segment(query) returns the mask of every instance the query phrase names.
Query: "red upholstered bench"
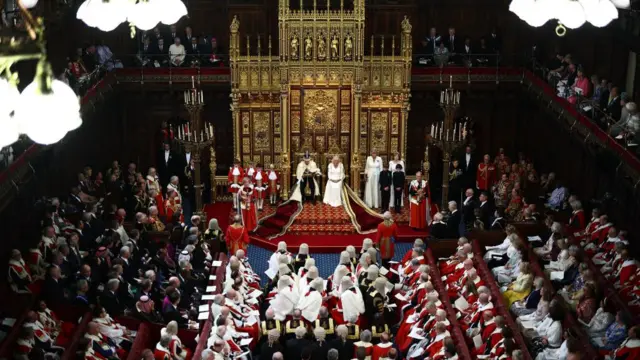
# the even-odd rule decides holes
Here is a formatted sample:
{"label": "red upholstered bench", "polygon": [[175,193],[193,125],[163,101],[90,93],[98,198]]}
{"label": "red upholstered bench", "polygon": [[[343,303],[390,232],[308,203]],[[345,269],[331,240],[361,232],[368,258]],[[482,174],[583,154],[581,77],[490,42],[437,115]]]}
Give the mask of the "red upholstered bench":
{"label": "red upholstered bench", "polygon": [[88,312],[83,316],[81,321],[76,328],[70,343],[69,344],[61,358],[61,360],[75,360],[76,354],[77,349],[78,351],[78,344],[81,338],[83,337],[87,330],[88,323],[92,320],[92,316],[91,312]]}
{"label": "red upholstered bench", "polygon": [[[201,360],[201,353],[207,348],[207,344],[213,325],[211,317],[210,317],[205,321],[200,323],[200,335],[198,343],[196,344],[194,354],[192,360]],[[210,281],[209,285],[215,285],[217,290],[213,293],[215,294],[221,293],[223,286],[223,282],[226,276],[226,267],[228,262],[228,258],[226,254],[220,253],[216,259],[222,262],[221,266],[211,269],[211,274],[216,276],[216,280]],[[211,305],[212,301],[209,301],[208,304]]]}
{"label": "red upholstered bench", "polygon": [[[141,354],[145,349],[150,348],[149,346],[150,328],[148,324],[142,323],[137,328],[137,333],[135,339],[127,357],[127,360],[137,360],[141,359]],[[150,349],[154,350],[155,346]]]}
{"label": "red upholstered bench", "polygon": [[526,343],[506,306],[501,292],[492,274],[483,259],[484,250],[475,238],[472,243],[473,248],[476,255],[474,258],[474,265],[480,277],[485,280],[486,285],[490,290],[492,294],[492,299],[494,306],[497,310],[498,315],[503,317],[508,327],[514,330],[514,339],[518,347],[522,351],[525,360],[531,360],[533,359],[527,348]]}
{"label": "red upholstered bench", "polygon": [[441,278],[438,268],[437,262],[436,262],[431,249],[427,249],[425,256],[430,267],[432,282],[440,297],[440,301],[444,304],[448,319],[451,324],[451,332],[450,332],[455,344],[459,359],[472,359],[469,349],[466,343],[464,335],[457,320],[456,314]]}

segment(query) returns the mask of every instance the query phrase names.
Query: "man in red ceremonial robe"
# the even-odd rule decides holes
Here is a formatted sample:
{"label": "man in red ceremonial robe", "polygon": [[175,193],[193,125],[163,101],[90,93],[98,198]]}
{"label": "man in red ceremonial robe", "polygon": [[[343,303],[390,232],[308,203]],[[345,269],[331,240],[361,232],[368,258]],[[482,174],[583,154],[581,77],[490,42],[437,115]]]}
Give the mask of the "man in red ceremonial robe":
{"label": "man in red ceremonial robe", "polygon": [[614,225],[608,221],[608,217],[606,214],[600,215],[599,224],[590,234],[590,238],[586,239],[587,244],[584,249],[592,252],[596,251],[599,246],[606,240],[609,229]]}
{"label": "man in red ceremonial robe", "polygon": [[383,266],[387,266],[387,265],[394,255],[394,240],[398,238],[398,227],[392,219],[391,213],[387,211],[383,215],[384,221],[378,225],[377,237],[375,243],[379,250]]}
{"label": "man in red ceremonial robe", "polygon": [[150,191],[155,190],[159,193],[161,193],[161,187],[159,181],[159,177],[157,176],[157,172],[155,168],[151,167],[150,167],[148,171],[148,176],[147,174],[146,181],[147,191]]}
{"label": "man in red ceremonial robe", "polygon": [[243,181],[243,185],[240,189],[237,195],[240,208],[240,212],[242,219],[243,224],[248,231],[252,231],[256,228],[257,224],[257,213],[255,205],[255,200],[256,196],[254,188],[251,183],[250,179],[246,177]]}
{"label": "man in red ceremonial robe", "polygon": [[278,190],[280,186],[279,183],[279,176],[275,169],[274,164],[270,164],[269,169],[266,174],[268,181],[269,204],[274,205],[277,201]]}
{"label": "man in red ceremonial robe", "polygon": [[439,262],[439,266],[441,275],[446,276],[455,272],[458,270],[463,268],[463,263],[467,258],[463,250],[458,250],[455,255],[449,260]]}
{"label": "man in red ceremonial robe", "polygon": [[28,268],[25,263],[19,250],[13,249],[11,253],[11,257],[9,261],[8,277],[10,286],[13,291],[19,294],[24,294],[31,293],[30,288],[32,284],[32,279]]}
{"label": "man in red ceremonial robe", "polygon": [[171,353],[169,349],[169,345],[172,339],[170,335],[161,336],[160,340],[157,344],[154,350],[154,356],[155,360],[172,360]]}
{"label": "man in red ceremonial robe", "polygon": [[415,229],[424,229],[431,223],[430,208],[430,195],[427,181],[422,179],[422,172],[416,172],[416,179],[411,182],[409,186],[410,214],[410,219],[409,226]]}
{"label": "man in red ceremonial robe", "polygon": [[586,222],[585,217],[584,210],[583,210],[581,202],[577,200],[570,202],[570,205],[573,209],[568,226],[571,233],[577,232],[583,230],[585,227]]}
{"label": "man in red ceremonial robe", "polygon": [[390,342],[390,336],[388,332],[383,332],[380,337],[380,343],[374,346],[372,356],[372,360],[378,360],[382,358],[387,358],[389,350],[393,348],[393,343]]}
{"label": "man in red ceremonial robe", "polygon": [[268,186],[266,174],[262,169],[262,165],[258,164],[255,172],[253,178],[254,187],[255,195],[257,210],[262,212],[263,208],[263,203],[267,192]]}
{"label": "man in red ceremonial robe", "polygon": [[614,360],[631,360],[640,359],[640,326],[637,325],[629,329],[628,334],[628,338],[622,344],[619,348],[615,350],[614,354]]}
{"label": "man in red ceremonial robe", "polygon": [[585,245],[584,238],[590,238],[591,233],[599,226],[600,222],[600,213],[599,209],[595,208],[592,211],[592,216],[589,223],[585,227],[585,228],[578,231],[573,234],[576,239],[581,241],[581,246]]}
{"label": "man in red ceremonial robe", "polygon": [[487,191],[491,189],[496,182],[496,169],[495,165],[490,162],[490,155],[485,154],[483,163],[478,165],[476,180],[476,186],[479,190],[483,191]]}
{"label": "man in red ceremonial robe", "polygon": [[246,253],[249,242],[248,232],[242,224],[242,219],[240,215],[236,215],[234,218],[234,223],[227,228],[225,236],[225,239],[227,243],[227,248],[230,254],[235,254],[239,250],[244,250]]}
{"label": "man in red ceremonial robe", "polygon": [[[234,166],[229,169],[228,176],[228,182],[229,186],[228,191],[233,194],[237,193],[241,187],[241,182],[245,175],[239,159],[234,160]],[[239,205],[236,198],[234,196],[234,201],[233,206],[234,210],[238,208]]]}
{"label": "man in red ceremonial robe", "polygon": [[412,258],[413,249],[419,248],[424,250],[425,246],[424,242],[423,240],[418,238],[414,240],[413,247],[411,250],[407,251],[407,252],[402,259],[400,263],[400,266],[405,266]]}
{"label": "man in red ceremonial robe", "polygon": [[622,286],[626,284],[630,281],[632,276],[635,275],[638,269],[638,264],[636,260],[631,257],[628,250],[624,249],[621,253],[622,264],[620,268],[616,273],[614,277],[619,279],[619,283],[614,285],[618,286]]}
{"label": "man in red ceremonial robe", "polygon": [[367,330],[363,330],[360,334],[360,341],[353,343],[354,349],[354,359],[357,355],[358,348],[364,348],[367,358],[370,359],[373,354],[374,347],[372,343],[372,335],[371,331]]}

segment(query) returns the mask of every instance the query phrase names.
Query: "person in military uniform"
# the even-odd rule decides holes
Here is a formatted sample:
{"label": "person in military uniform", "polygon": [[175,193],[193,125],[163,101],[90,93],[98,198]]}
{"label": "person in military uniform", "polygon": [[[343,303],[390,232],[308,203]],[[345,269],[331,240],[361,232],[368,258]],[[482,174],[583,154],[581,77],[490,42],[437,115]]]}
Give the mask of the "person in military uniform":
{"label": "person in military uniform", "polygon": [[297,309],[293,312],[291,320],[286,321],[284,335],[287,340],[296,338],[296,329],[299,327],[304,327],[306,330],[306,326],[302,318],[302,314],[301,310]]}
{"label": "person in military uniform", "polygon": [[335,323],[333,319],[329,317],[329,310],[324,306],[320,308],[318,319],[314,322],[314,328],[323,328],[325,331],[327,341],[332,341],[335,337]]}

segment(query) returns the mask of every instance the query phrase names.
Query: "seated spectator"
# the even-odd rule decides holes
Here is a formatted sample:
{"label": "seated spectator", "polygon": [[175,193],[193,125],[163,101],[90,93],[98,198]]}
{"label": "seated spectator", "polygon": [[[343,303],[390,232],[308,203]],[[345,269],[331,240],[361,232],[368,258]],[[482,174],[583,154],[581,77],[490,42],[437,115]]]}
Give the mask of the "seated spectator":
{"label": "seated spectator", "polygon": [[62,354],[64,350],[63,344],[57,344],[57,333],[50,333],[38,319],[37,313],[33,311],[29,311],[22,326],[33,330],[34,340],[35,347],[42,350],[47,353],[53,353]]}
{"label": "seated spectator", "polygon": [[172,360],[173,358],[169,349],[169,345],[172,339],[171,335],[165,334],[160,337],[160,340],[156,346],[154,352],[154,356],[155,360]]}
{"label": "seated spectator", "polygon": [[516,301],[512,304],[510,308],[511,312],[517,316],[521,316],[530,314],[536,311],[539,303],[542,297],[544,283],[544,279],[541,277],[536,277],[533,282],[533,289],[523,300]]}
{"label": "seated spectator", "polygon": [[584,323],[589,323],[595,314],[597,309],[598,303],[596,296],[596,290],[592,284],[586,284],[584,287],[582,296],[576,306],[576,313],[578,320]]}
{"label": "seated spectator", "polygon": [[531,291],[534,277],[531,269],[531,265],[527,262],[520,262],[520,272],[515,280],[506,287],[501,288],[507,307],[511,307],[512,304],[527,297]]}
{"label": "seated spectator", "polygon": [[640,326],[635,326],[629,329],[627,338],[613,353],[614,359],[636,359],[640,358]]}
{"label": "seated spectator", "polygon": [[590,86],[589,79],[585,76],[582,68],[578,68],[576,78],[572,88],[571,94],[568,99],[570,103],[575,105],[578,101],[579,98],[588,98],[590,94]]}
{"label": "seated spectator", "polygon": [[547,241],[545,242],[543,246],[534,248],[533,250],[536,255],[544,259],[551,257],[552,250],[559,240],[564,240],[563,229],[562,225],[558,222],[554,222],[551,226],[551,234]]}
{"label": "seated spectator", "polygon": [[169,56],[168,58],[169,51],[169,47],[165,43],[163,38],[159,38],[156,45],[153,49],[156,51],[155,55],[154,66],[159,67],[168,66],[169,62]]}
{"label": "seated spectator", "polygon": [[169,48],[168,52],[170,56],[171,65],[174,66],[179,67],[183,65],[185,60],[186,55],[186,51],[184,47],[181,43],[180,37],[176,37],[173,44]]}
{"label": "seated spectator", "polygon": [[159,314],[155,309],[155,302],[146,295],[142,295],[136,303],[135,310],[136,310],[135,315],[142,320],[154,323],[159,323],[163,321],[162,317]]}
{"label": "seated spectator", "polygon": [[26,294],[31,293],[30,287],[31,287],[33,281],[29,269],[25,263],[19,250],[13,249],[11,252],[11,257],[9,261],[8,275],[9,283],[11,290],[19,294]]}
{"label": "seated spectator", "polygon": [[501,285],[505,285],[510,283],[517,278],[520,272],[520,265],[522,262],[522,256],[526,250],[523,243],[518,239],[515,243],[516,252],[509,260],[504,266],[500,266],[496,267],[491,270],[497,282]]}
{"label": "seated spectator", "polygon": [[536,327],[532,334],[528,335],[532,343],[532,355],[536,353],[536,355],[549,348],[553,349],[558,348],[562,345],[562,338],[563,334],[562,327],[562,321],[564,318],[564,311],[560,305],[551,305],[549,315],[540,323]]}
{"label": "seated spectator", "polygon": [[435,64],[439,67],[443,67],[449,63],[449,60],[450,56],[449,51],[445,45],[443,41],[440,41],[435,50],[434,54],[434,58]]}
{"label": "seated spectator", "polygon": [[607,307],[607,300],[606,298],[601,301],[600,307],[599,307],[589,323],[586,323],[580,320],[579,321],[585,328],[588,334],[592,338],[600,338],[604,335],[606,330],[610,324],[614,322],[621,313],[614,316]]}
{"label": "seated spectator", "polygon": [[615,318],[603,310],[603,311],[595,316],[591,323],[586,324],[590,341],[597,349],[609,351],[617,349],[622,343],[627,335],[627,331],[630,321],[627,316],[621,311],[617,311]]}
{"label": "seated spectator", "polygon": [[[592,271],[588,267],[587,263],[580,263],[579,265],[573,266],[564,272],[562,280],[554,280],[552,281],[555,287],[559,288],[563,286],[558,292],[571,307],[575,308],[577,302],[582,296],[585,284],[590,284],[595,285]],[[577,267],[577,273],[575,270]]]}
{"label": "seated spectator", "polygon": [[153,66],[153,57],[157,54],[157,50],[154,47],[149,37],[145,36],[143,40],[143,43],[138,53],[137,58],[138,64],[143,67],[149,67]]}
{"label": "seated spectator", "polygon": [[170,321],[165,328],[161,328],[161,338],[167,336],[171,337],[168,348],[173,359],[191,360],[191,351],[182,345],[182,342],[178,335],[178,325],[176,321]]}
{"label": "seated spectator", "polygon": [[114,340],[100,333],[98,324],[95,322],[89,322],[87,329],[87,333],[83,336],[91,342],[92,349],[94,350],[96,354],[104,358],[111,358],[113,357],[126,358],[127,352],[124,348],[117,345]]}
{"label": "seated spectator", "polygon": [[131,347],[133,340],[132,340],[135,336],[135,332],[132,332],[125,327],[113,320],[105,310],[104,308],[98,305],[93,310],[93,320],[97,325],[100,333],[109,338],[119,347],[129,350]]}
{"label": "seated spectator", "polygon": [[628,115],[622,118],[612,126],[610,132],[612,136],[618,139],[626,139],[631,142],[635,142],[636,136],[640,131],[640,116],[638,112],[637,106],[635,102],[628,102],[625,106],[626,111],[627,109]]}
{"label": "seated spectator", "polygon": [[513,241],[517,239],[517,235],[511,235],[515,234],[516,228],[512,225],[507,225],[505,229],[506,236],[505,240],[501,244],[493,246],[486,246],[485,248],[487,251],[484,256],[484,259],[487,263],[487,268],[492,269],[498,266],[502,266],[506,264],[512,255],[516,254],[516,249]]}
{"label": "seated spectator", "polygon": [[519,316],[515,321],[520,324],[521,327],[526,330],[533,330],[537,328],[548,316],[551,303],[552,293],[550,289],[543,287],[541,290],[541,298],[535,311],[529,314]]}

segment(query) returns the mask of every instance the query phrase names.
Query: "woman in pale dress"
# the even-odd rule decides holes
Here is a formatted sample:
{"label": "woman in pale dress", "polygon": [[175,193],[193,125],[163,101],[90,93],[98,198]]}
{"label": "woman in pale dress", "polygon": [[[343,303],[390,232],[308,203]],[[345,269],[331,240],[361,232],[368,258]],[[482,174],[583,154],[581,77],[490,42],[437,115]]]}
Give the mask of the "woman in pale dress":
{"label": "woman in pale dress", "polygon": [[338,156],[334,156],[331,163],[328,165],[327,176],[327,182],[323,202],[333,207],[337,207],[342,206],[342,187],[345,176],[344,171],[344,167]]}
{"label": "woman in pale dress", "polygon": [[549,309],[552,296],[552,291],[542,286],[541,290],[541,298],[539,302],[535,311],[529,314],[519,316],[515,321],[526,331],[527,329],[531,330],[536,328],[547,316],[549,312]]}
{"label": "woman in pale dress", "polygon": [[[389,161],[389,168],[387,169],[393,173],[397,171],[400,171],[406,174],[405,171],[405,165],[404,160],[401,159],[400,153],[396,152],[396,153],[393,160]],[[390,191],[390,205],[393,206],[394,202],[394,191]],[[400,170],[396,170],[396,166],[399,164],[403,168]],[[401,207],[404,207],[403,198],[401,200]]]}
{"label": "woman in pale dress", "polygon": [[609,325],[615,321],[617,317],[612,313],[608,311],[606,304],[606,298],[600,301],[600,306],[597,310],[596,313],[592,318],[588,324],[580,320],[578,320],[585,328],[587,334],[590,338],[592,343],[599,340],[604,336]]}
{"label": "woman in pale dress", "polygon": [[512,255],[504,266],[500,266],[496,267],[491,270],[498,283],[503,286],[508,284],[517,278],[520,272],[520,264],[522,261],[522,255],[524,250],[524,244],[520,241],[515,241],[514,246],[516,250]]}
{"label": "woman in pale dress", "polygon": [[375,149],[371,151],[371,155],[367,157],[366,161],[365,170],[366,183],[364,201],[367,206],[371,208],[380,208],[380,202],[379,175],[382,169],[382,159],[377,156],[377,152]]}

